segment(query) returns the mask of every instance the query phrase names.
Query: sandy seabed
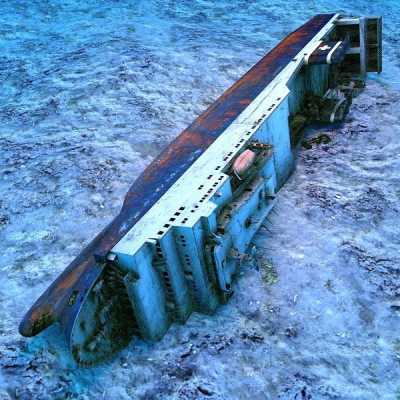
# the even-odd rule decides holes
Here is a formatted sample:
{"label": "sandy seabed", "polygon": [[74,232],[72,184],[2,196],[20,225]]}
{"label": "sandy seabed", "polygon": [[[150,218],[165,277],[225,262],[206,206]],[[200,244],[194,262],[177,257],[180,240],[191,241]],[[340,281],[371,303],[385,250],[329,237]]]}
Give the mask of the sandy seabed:
{"label": "sandy seabed", "polygon": [[297,1],[179,2],[170,1],[81,3],[68,1],[7,2],[0,5],[0,78],[4,84],[0,96],[0,327],[0,399],[294,399],[395,400],[400,398],[400,137],[399,46],[395,39],[399,32],[400,4],[390,0],[373,4],[359,0],[350,5],[337,0],[335,10],[358,14],[385,14],[385,74],[369,81],[367,89],[356,99],[344,125],[323,129],[307,129],[307,138],[326,132],[332,141],[308,150],[298,149],[295,172],[279,194],[275,211],[254,239],[255,257],[243,265],[232,299],[213,316],[193,314],[185,326],[173,326],[160,343],[152,344],[136,341],[106,364],[90,369],[76,369],[57,326],[30,340],[17,335],[17,326],[26,309],[90,239],[117,213],[128,186],[163,147],[282,37],[314,13],[333,9],[332,1],[305,1],[306,14],[299,15]]}

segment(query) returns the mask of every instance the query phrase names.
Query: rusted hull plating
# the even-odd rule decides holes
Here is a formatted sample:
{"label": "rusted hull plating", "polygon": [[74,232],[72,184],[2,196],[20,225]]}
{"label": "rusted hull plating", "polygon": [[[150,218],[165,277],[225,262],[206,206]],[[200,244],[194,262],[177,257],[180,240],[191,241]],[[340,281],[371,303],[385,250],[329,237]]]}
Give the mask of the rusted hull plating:
{"label": "rusted hull plating", "polygon": [[[111,264],[115,264],[115,253],[122,261],[124,254],[113,250],[130,232],[134,231],[134,227],[181,178],[200,157],[222,136],[255,101],[260,94],[273,84],[287,70],[292,62],[295,66],[292,73],[280,83],[285,88],[297,73],[301,72],[305,68],[303,50],[314,41],[316,36],[322,32],[332,40],[340,39],[344,40],[346,31],[340,23],[340,16],[333,14],[322,14],[314,17],[301,27],[289,35],[254,66],[186,129],[153,161],[133,184],[126,195],[121,211],[115,219],[92,241],[43,294],[26,314],[20,325],[20,333],[25,336],[33,336],[57,321],[62,323],[69,341],[71,342],[77,319],[85,301],[93,305],[89,312],[96,311],[95,299],[88,299],[97,290],[110,301],[112,288],[100,287]],[[264,140],[261,134],[257,138],[257,128],[251,142],[243,139],[243,146],[237,146],[238,157],[243,151],[252,152],[252,159],[257,152],[259,170],[253,171],[246,184],[252,185],[260,177],[267,182],[267,175],[274,178],[272,183],[265,183],[253,186],[255,191],[271,197],[284,182],[291,168],[288,164],[281,172],[278,163],[289,164],[291,159],[290,149],[283,149],[282,144],[276,140]],[[127,276],[132,277],[130,267],[118,266],[119,270],[123,272],[116,278],[121,286],[127,288],[127,302],[131,301],[132,312],[137,315],[132,319],[131,329],[122,339],[118,337],[117,326],[112,333],[115,342],[106,352],[111,353],[126,344],[130,337],[137,332],[146,338],[144,325],[134,300],[135,294],[134,284],[129,285]],[[229,179],[229,196],[217,206],[216,215],[233,199],[241,196],[236,190],[244,183],[239,181],[235,183],[235,173],[230,177],[226,165],[223,169]],[[283,118],[290,118],[300,110],[292,104],[301,104],[301,93],[294,102],[284,93],[281,98],[288,98],[287,102],[279,107],[283,110],[286,104],[286,111]],[[276,149],[272,164],[265,159],[259,146],[254,147],[254,143],[264,146],[281,146],[282,158]],[[322,66],[324,79],[319,83],[324,92],[332,83],[332,74],[329,66]],[[230,285],[230,274],[225,274],[225,278],[213,270],[210,285],[214,286],[227,277]],[[117,306],[111,306],[109,311],[115,319],[123,317]],[[180,319],[185,319],[191,312],[191,306],[185,306]],[[213,253],[209,264],[214,265],[219,255]],[[264,219],[269,209],[269,204],[262,212],[257,210]],[[340,38],[335,37],[337,31],[336,26],[343,30]],[[314,79],[315,71],[309,70],[308,79]],[[149,237],[149,241],[153,240],[163,242],[157,238]],[[88,362],[95,361],[96,357],[89,357]],[[80,315],[80,322],[83,327],[85,323]],[[79,362],[83,358],[74,353]],[[253,160],[248,170],[254,169]],[[173,319],[178,320],[175,309]],[[226,297],[228,290],[219,299]],[[282,101],[280,96],[276,102]],[[249,198],[245,202],[254,201]]]}

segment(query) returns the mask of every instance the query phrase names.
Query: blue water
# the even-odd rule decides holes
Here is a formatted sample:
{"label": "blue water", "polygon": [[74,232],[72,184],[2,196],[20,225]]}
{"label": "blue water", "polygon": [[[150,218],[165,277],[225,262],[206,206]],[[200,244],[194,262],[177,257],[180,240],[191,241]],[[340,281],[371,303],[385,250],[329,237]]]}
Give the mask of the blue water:
{"label": "blue water", "polygon": [[[356,392],[357,378],[350,383],[343,372],[333,379],[333,366],[342,357],[340,345],[327,349],[330,359],[319,367],[321,379],[316,382],[306,380],[310,348],[300,343],[290,356],[275,352],[276,369],[268,373],[250,369],[261,354],[243,352],[242,344],[232,346],[212,319],[196,317],[190,328],[179,330],[179,340],[174,338],[175,331],[158,347],[145,347],[135,356],[137,349],[132,345],[112,363],[89,371],[77,371],[56,328],[32,341],[21,339],[15,329],[27,308],[89,240],[115,215],[130,184],[161,149],[253,64],[287,34],[318,12],[340,12],[351,15],[382,15],[384,19],[384,73],[371,77],[371,89],[360,101],[357,118],[373,109],[374,99],[380,97],[386,105],[384,111],[374,110],[376,127],[385,126],[387,143],[373,143],[378,147],[391,142],[389,128],[399,123],[391,103],[398,105],[400,85],[400,0],[366,1],[323,0],[295,1],[291,0],[147,1],[8,0],[0,3],[0,248],[2,256],[0,266],[0,399],[117,398],[171,398],[194,399],[203,396],[195,387],[212,382],[216,399],[236,398],[230,389],[234,380],[248,384],[260,395],[246,396],[247,389],[238,387],[237,398],[266,398],[266,388],[285,399],[306,399],[299,382],[315,391],[313,399],[372,399],[383,390],[382,398],[395,399],[393,383],[386,385],[384,380],[388,359],[393,361],[393,370],[399,367],[395,357],[387,355],[382,363],[374,359],[390,346],[385,342],[380,350],[345,349],[366,358],[380,371],[378,382],[366,374],[367,362],[353,365],[360,370],[360,391]],[[230,358],[197,359],[187,380],[165,372],[195,338],[184,335],[209,329],[218,346],[232,347],[235,369],[229,369]],[[285,373],[286,362],[298,365],[304,376],[291,385]],[[207,373],[207,362],[218,364],[220,369]],[[382,185],[398,184],[398,180],[389,175]],[[385,322],[381,330],[392,330],[395,322]],[[373,155],[377,151],[368,141],[364,144]],[[387,153],[398,154],[395,141]],[[220,312],[235,312],[237,303]],[[283,350],[287,343],[279,342],[274,348]],[[296,202],[303,195],[294,189]],[[328,388],[322,396],[321,386]],[[297,232],[288,237],[295,240]],[[239,324],[251,324],[246,319]]]}

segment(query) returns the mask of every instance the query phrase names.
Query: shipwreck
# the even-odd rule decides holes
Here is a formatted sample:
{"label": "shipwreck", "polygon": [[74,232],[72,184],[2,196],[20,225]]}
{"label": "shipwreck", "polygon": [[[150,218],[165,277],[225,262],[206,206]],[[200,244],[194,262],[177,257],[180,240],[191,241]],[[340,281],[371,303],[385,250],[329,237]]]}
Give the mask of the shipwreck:
{"label": "shipwreck", "polygon": [[315,16],[284,39],[246,73],[171,143],[145,170],[128,191],[119,214],[72,262],[33,305],[22,320],[19,329],[23,336],[34,336],[54,323],[60,323],[74,358],[80,365],[89,365],[107,358],[128,344],[134,336],[153,342],[162,338],[172,323],[184,323],[194,311],[211,314],[231,296],[234,277],[254,235],[274,205],[276,194],[288,178],[294,166],[294,151],[300,138],[303,127],[310,123],[337,123],[343,121],[355,94],[363,87],[368,72],[380,72],[382,68],[382,22],[380,17],[346,17],[339,14],[321,14]]}

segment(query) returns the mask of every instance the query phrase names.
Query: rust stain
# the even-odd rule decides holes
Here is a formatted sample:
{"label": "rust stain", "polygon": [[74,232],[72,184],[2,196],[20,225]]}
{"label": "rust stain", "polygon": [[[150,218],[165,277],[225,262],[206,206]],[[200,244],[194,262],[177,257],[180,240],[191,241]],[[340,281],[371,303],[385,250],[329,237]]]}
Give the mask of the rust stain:
{"label": "rust stain", "polygon": [[[302,49],[330,20],[335,14],[321,14],[314,17],[301,27],[288,36],[257,63],[219,98],[169,145],[145,170],[134,183],[126,194],[123,206],[117,217],[92,241],[43,294],[26,314],[20,325],[20,333],[25,336],[35,335],[57,320],[65,320],[69,325],[73,320],[86,293],[101,274],[101,260],[113,247],[209,146]],[[70,296],[75,291],[79,294],[73,307],[67,307]]]}
{"label": "rust stain", "polygon": [[240,101],[239,99],[239,103],[242,105],[245,105],[246,106],[250,104],[252,100],[250,99],[241,99]]}

